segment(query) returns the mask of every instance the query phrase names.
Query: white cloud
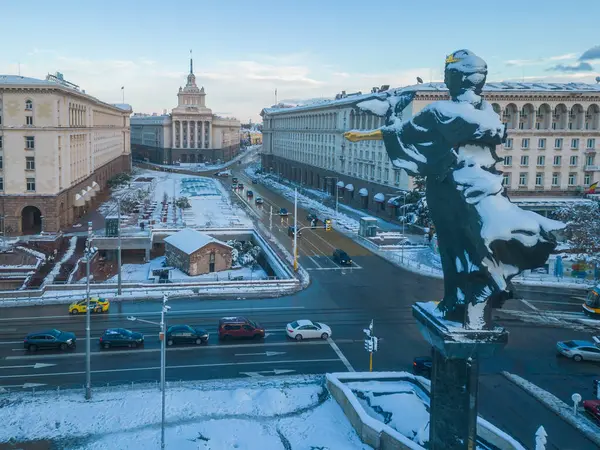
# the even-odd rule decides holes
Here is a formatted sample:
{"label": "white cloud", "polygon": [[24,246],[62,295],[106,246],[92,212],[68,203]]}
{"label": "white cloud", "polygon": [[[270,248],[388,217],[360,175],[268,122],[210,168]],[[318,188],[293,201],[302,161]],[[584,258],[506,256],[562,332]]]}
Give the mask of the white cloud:
{"label": "white cloud", "polygon": [[520,59],[508,60],[504,63],[509,66],[520,66],[539,65],[551,62],[570,60],[576,59],[578,54],[576,53],[569,53],[565,54],[553,56],[544,58],[528,59]]}

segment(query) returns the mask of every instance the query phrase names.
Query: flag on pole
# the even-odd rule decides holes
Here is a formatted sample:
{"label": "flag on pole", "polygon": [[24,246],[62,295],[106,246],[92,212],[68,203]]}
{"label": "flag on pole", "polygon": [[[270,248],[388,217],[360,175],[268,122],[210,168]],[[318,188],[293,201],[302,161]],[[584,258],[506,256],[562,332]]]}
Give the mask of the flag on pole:
{"label": "flag on pole", "polygon": [[124,90],[124,86],[123,87],[122,85],[121,90]]}
{"label": "flag on pole", "polygon": [[277,89],[275,89],[275,94],[277,97]]}
{"label": "flag on pole", "polygon": [[587,193],[590,194],[594,194],[598,186],[599,182],[595,182],[589,186]]}

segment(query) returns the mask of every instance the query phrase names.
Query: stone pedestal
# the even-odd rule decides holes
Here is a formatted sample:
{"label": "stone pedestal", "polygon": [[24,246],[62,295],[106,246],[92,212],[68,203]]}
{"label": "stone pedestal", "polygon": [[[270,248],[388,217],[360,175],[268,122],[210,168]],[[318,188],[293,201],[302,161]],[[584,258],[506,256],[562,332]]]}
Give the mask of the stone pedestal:
{"label": "stone pedestal", "polygon": [[429,450],[476,450],[476,444],[478,383],[479,363],[480,359],[492,356],[508,343],[508,332],[500,327],[482,330],[472,330],[463,328],[461,323],[445,320],[433,302],[413,304],[413,314],[424,337],[432,346],[432,361],[430,417],[430,429]]}

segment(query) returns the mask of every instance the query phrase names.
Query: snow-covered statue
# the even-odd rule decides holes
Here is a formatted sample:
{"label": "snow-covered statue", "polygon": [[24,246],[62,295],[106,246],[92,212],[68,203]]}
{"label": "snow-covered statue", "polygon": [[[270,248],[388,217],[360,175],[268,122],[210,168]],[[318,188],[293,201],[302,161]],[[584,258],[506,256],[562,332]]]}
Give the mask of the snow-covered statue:
{"label": "snow-covered statue", "polygon": [[410,90],[385,93],[376,98],[358,103],[359,108],[386,117],[386,125],[378,129],[364,132],[353,129],[345,134],[346,139],[355,142],[363,140],[383,140],[388,154],[394,166],[406,170],[408,174],[426,176],[426,197],[432,219],[435,225],[444,277],[444,296],[438,307],[447,319],[462,322],[466,328],[479,329],[490,325],[491,307],[500,307],[512,292],[511,278],[526,269],[532,269],[543,265],[556,245],[552,231],[563,228],[564,224],[521,209],[510,201],[502,185],[502,173],[494,167],[500,160],[495,148],[506,140],[506,128],[490,104],[482,99],[481,94],[487,77],[487,63],[469,50],[458,50],[445,59],[445,83],[449,91],[450,100],[431,103],[408,121],[401,121],[401,112],[414,98],[415,92]]}

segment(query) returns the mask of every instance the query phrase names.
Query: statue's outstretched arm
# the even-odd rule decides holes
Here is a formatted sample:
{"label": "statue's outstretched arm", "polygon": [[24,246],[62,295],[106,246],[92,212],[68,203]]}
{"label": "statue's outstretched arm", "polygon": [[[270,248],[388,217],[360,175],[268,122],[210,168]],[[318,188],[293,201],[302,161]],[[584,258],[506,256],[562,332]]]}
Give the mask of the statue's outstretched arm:
{"label": "statue's outstretched arm", "polygon": [[365,131],[365,132],[354,130],[344,133],[344,137],[348,140],[352,142],[364,141],[369,140],[383,140],[383,135],[381,129],[377,129],[370,131]]}

